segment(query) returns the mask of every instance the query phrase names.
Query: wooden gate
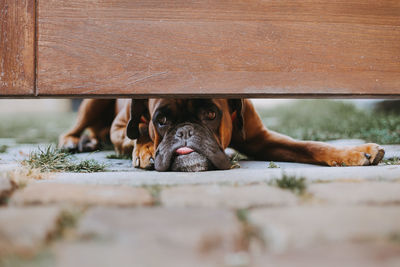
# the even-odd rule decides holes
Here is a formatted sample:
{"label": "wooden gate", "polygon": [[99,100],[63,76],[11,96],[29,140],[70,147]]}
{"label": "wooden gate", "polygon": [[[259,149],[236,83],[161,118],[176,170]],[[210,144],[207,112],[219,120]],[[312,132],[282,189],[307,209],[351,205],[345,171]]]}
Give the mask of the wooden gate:
{"label": "wooden gate", "polygon": [[394,0],[174,0],[0,0],[1,26],[0,97],[94,97],[203,96],[284,97],[400,97],[400,1]]}

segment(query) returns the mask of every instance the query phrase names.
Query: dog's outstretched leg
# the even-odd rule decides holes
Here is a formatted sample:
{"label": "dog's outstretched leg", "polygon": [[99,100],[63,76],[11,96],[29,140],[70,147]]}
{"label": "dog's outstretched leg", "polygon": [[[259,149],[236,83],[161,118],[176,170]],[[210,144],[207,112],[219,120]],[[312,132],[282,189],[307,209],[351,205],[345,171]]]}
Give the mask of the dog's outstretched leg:
{"label": "dog's outstretched leg", "polygon": [[243,103],[244,133],[243,137],[239,136],[233,136],[232,142],[234,148],[236,148],[241,152],[258,160],[264,160],[283,161],[307,163],[318,164],[333,166],[352,166],[377,165],[382,159],[384,155],[384,149],[377,144],[371,143],[349,147],[337,147],[323,142],[305,141],[301,141],[295,140],[289,137],[266,129],[263,125],[261,120],[250,101],[247,100]]}
{"label": "dog's outstretched leg", "polygon": [[[100,141],[105,141],[108,137],[111,123],[115,114],[115,100],[107,99],[85,99],[80,106],[77,119],[75,125],[66,133],[60,136],[58,146],[71,152],[80,152],[93,151],[99,148]],[[88,131],[88,135],[82,135],[86,129]]]}

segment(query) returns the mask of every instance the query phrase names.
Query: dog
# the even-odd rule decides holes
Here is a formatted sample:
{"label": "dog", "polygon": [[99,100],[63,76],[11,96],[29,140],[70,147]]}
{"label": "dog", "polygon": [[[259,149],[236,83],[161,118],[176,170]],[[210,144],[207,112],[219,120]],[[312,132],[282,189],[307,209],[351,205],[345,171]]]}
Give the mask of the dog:
{"label": "dog", "polygon": [[[77,120],[74,128],[59,137],[59,147],[71,151],[80,152],[93,151],[99,149],[101,143],[110,138],[117,154],[126,155],[132,154],[133,166],[144,169],[154,169],[158,171],[191,171],[224,170],[231,168],[231,161],[224,151],[228,147],[233,148],[239,152],[255,160],[296,162],[335,166],[354,166],[377,165],[382,159],[384,155],[384,149],[377,144],[371,143],[350,147],[337,147],[321,142],[295,140],[289,137],[267,129],[263,124],[251,101],[247,99],[184,99],[157,98],[153,99],[120,99],[116,100],[100,99],[92,99],[84,100],[79,108]],[[83,134],[86,129],[89,134]]]}

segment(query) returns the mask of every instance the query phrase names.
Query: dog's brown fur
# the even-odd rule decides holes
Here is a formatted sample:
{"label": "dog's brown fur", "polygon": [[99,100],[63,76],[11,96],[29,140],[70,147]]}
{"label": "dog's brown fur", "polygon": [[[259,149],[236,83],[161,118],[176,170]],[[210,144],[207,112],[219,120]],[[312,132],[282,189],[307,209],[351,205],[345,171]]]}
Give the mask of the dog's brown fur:
{"label": "dog's brown fur", "polygon": [[[333,166],[351,166],[376,165],[383,157],[384,151],[379,145],[371,143],[350,147],[339,148],[322,142],[306,141],[299,141],[278,133],[269,130],[264,127],[260,118],[250,100],[242,100],[241,115],[243,119],[243,129],[235,129],[231,120],[234,112],[229,110],[228,100],[222,99],[217,101],[220,109],[228,111],[231,116],[225,117],[221,123],[220,138],[222,148],[230,146],[257,160],[287,161],[294,162],[318,164]],[[133,152],[133,164],[137,167],[146,168],[150,166],[156,149],[159,142],[157,134],[149,123],[142,122],[138,125],[141,131],[148,133],[142,135],[136,140],[132,140],[127,137],[126,129],[131,116],[131,100],[127,99],[112,100],[91,99],[83,101],[79,109],[77,122],[74,127],[59,138],[59,147],[86,151],[97,149],[100,142],[106,140],[109,135],[117,153],[122,154],[129,154]],[[149,99],[147,109],[152,110],[157,104],[157,99]],[[82,138],[82,133],[86,130],[90,131],[88,136]]]}

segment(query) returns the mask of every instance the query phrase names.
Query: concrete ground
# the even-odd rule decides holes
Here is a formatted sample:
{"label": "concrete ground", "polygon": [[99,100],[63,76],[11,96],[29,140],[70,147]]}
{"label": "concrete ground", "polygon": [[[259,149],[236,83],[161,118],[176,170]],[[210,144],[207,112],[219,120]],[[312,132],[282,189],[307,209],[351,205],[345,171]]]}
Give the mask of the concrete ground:
{"label": "concrete ground", "polygon": [[[238,169],[197,173],[186,173],[145,171],[132,168],[130,160],[115,160],[105,158],[111,151],[77,155],[77,159],[94,159],[107,165],[106,172],[94,173],[56,173],[44,174],[21,167],[18,162],[27,157],[37,145],[15,145],[9,139],[10,145],[8,152],[0,154],[0,254],[0,266],[205,266],[400,266],[400,165],[383,165],[368,167],[326,167],[304,164],[274,162],[280,168],[269,168],[269,162],[242,161]],[[279,188],[276,183],[284,176],[299,179],[304,177],[305,187],[304,191]],[[385,146],[387,158],[400,157],[400,146]],[[340,145],[359,144],[362,140],[342,140],[334,142]]]}

